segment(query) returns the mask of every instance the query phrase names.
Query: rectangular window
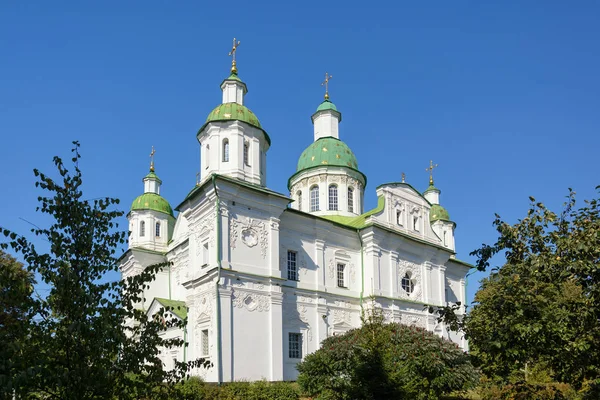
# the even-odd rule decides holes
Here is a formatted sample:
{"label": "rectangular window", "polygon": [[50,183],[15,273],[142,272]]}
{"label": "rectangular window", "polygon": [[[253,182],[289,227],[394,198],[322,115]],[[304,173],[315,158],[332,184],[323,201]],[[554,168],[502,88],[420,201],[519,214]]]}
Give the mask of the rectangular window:
{"label": "rectangular window", "polygon": [[310,188],[310,211],[312,212],[319,211],[319,190],[318,186],[314,186]]}
{"label": "rectangular window", "polygon": [[202,354],[204,356],[208,356],[209,354],[209,334],[208,329],[206,329],[201,331]]}
{"label": "rectangular window", "polygon": [[289,358],[302,359],[302,333],[289,333]]}
{"label": "rectangular window", "polygon": [[345,278],[345,264],[341,263],[337,263],[337,286],[340,287],[344,288],[346,287]]}
{"label": "rectangular window", "polygon": [[402,223],[402,212],[401,210],[397,210],[396,213],[396,220],[398,225],[400,226],[404,225]]}
{"label": "rectangular window", "polygon": [[338,199],[337,186],[333,185],[332,185],[330,186],[329,187],[329,210],[332,211],[337,211],[338,209]]}
{"label": "rectangular window", "polygon": [[288,251],[287,254],[287,261],[288,279],[291,280],[297,281],[298,279],[297,262],[297,253],[294,251]]}
{"label": "rectangular window", "polygon": [[414,217],[413,218],[413,228],[415,231],[419,231],[418,222],[418,217],[416,216]]}

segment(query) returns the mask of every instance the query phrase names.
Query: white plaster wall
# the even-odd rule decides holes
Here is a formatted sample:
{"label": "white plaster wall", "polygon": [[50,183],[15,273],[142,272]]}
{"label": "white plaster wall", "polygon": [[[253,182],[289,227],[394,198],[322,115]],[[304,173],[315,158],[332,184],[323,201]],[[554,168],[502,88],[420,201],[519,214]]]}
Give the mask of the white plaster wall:
{"label": "white plaster wall", "polygon": [[[140,247],[151,250],[163,252],[167,250],[167,246],[169,234],[173,230],[174,219],[166,214],[150,210],[145,210],[141,211],[131,211],[128,216],[130,236],[129,237],[129,248]],[[145,224],[145,235],[140,237],[140,224],[143,220]],[[160,237],[156,237],[156,223],[161,223]]]}

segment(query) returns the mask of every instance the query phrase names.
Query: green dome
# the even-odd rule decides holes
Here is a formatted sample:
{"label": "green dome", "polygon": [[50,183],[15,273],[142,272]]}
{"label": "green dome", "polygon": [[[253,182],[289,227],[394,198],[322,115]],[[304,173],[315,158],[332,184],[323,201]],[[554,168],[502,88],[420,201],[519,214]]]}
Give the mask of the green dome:
{"label": "green dome", "polygon": [[332,137],[326,137],[317,140],[304,150],[299,159],[297,166],[297,172],[310,168],[324,165],[348,167],[353,169],[358,170],[358,164],[355,156],[348,146],[340,140]]}
{"label": "green dome", "polygon": [[328,110],[332,110],[338,112],[339,112],[336,107],[335,104],[328,100],[325,100],[319,105],[316,111],[316,112]]}
{"label": "green dome", "polygon": [[131,211],[151,210],[167,214],[173,217],[173,211],[168,201],[161,196],[157,194],[153,193],[144,193],[138,197],[134,200],[131,207]]}
{"label": "green dome", "polygon": [[430,222],[432,223],[439,220],[445,220],[450,221],[450,219],[449,214],[446,209],[441,206],[437,204],[433,204],[430,210]]}
{"label": "green dome", "polygon": [[231,102],[233,103],[223,103],[216,107],[208,116],[206,120],[206,124],[213,121],[225,121],[236,120],[244,122],[256,127],[262,129],[261,125],[257,117],[246,107],[237,103]]}

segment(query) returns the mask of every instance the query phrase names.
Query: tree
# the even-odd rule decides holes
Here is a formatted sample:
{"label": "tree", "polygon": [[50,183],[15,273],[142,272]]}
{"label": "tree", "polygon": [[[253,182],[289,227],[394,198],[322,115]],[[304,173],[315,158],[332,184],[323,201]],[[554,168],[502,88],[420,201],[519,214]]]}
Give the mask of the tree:
{"label": "tree", "polygon": [[383,323],[382,317],[375,312],[363,318],[363,326],[338,336],[329,337],[323,341],[321,349],[307,356],[298,366],[299,373],[298,383],[307,394],[325,399],[439,399],[442,394],[458,390],[467,390],[478,382],[478,373],[469,361],[469,356],[454,343],[443,339],[424,329],[395,323],[389,324]]}
{"label": "tree", "polygon": [[33,279],[23,265],[14,258],[0,250],[0,343],[4,344],[0,348],[0,398],[9,397],[13,391],[12,382],[19,379],[19,371],[23,371],[22,359],[19,355],[22,347],[27,345],[26,339],[27,326],[33,316],[32,311],[33,302],[31,296],[33,288]]}
{"label": "tree", "polygon": [[[21,338],[27,338],[27,345],[20,348],[21,370],[9,377],[7,383],[17,396],[25,396],[34,392],[48,398],[63,399],[150,398],[164,397],[169,386],[164,384],[182,379],[190,368],[207,364],[202,360],[178,364],[173,371],[164,371],[159,356],[159,349],[185,345],[181,339],[164,339],[160,333],[171,326],[183,328],[186,322],[170,316],[166,308],[159,312],[161,318],[151,319],[139,307],[144,288],[166,264],[155,265],[147,268],[140,274],[125,281],[107,281],[106,273],[119,270],[115,253],[125,243],[126,233],[119,230],[115,219],[122,216],[123,212],[112,209],[120,203],[117,199],[107,198],[83,200],[82,174],[79,168],[79,143],[74,142],[73,155],[74,173],[68,170],[59,157],[53,157],[60,177],[56,180],[35,169],[36,185],[48,193],[38,198],[40,205],[37,210],[53,217],[54,221],[50,227],[32,229],[32,233],[49,241],[49,253],[38,252],[36,246],[26,238],[3,228],[3,233],[10,241],[0,245],[21,254],[28,272],[37,276],[50,288],[47,297],[30,297],[31,310],[18,332]],[[19,298],[18,289],[9,288],[9,298]]]}
{"label": "tree", "polygon": [[532,371],[542,368],[557,381],[569,383],[577,388],[600,379],[600,204],[597,198],[586,202],[584,207],[576,208],[575,193],[571,189],[561,214],[554,213],[533,198],[527,216],[513,225],[506,223],[497,214],[494,223],[499,235],[496,244],[484,246],[470,254],[477,256],[477,268],[483,271],[490,267],[491,258],[502,253],[506,260],[502,267],[493,269],[489,277],[485,279],[475,297],[475,305],[463,321],[458,321],[449,307],[437,310],[441,319],[452,322],[464,331],[470,342],[471,353],[484,372],[491,378],[504,383],[518,381],[528,382]]}

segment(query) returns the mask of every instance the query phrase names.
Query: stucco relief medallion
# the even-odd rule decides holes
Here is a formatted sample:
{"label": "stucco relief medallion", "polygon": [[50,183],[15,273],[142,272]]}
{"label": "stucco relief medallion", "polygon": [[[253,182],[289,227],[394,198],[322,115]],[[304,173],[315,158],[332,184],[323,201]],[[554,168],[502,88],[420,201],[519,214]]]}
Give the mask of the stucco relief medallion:
{"label": "stucco relief medallion", "polygon": [[241,238],[243,243],[245,244],[249,247],[253,247],[257,245],[258,243],[258,234],[254,229],[250,228],[244,228],[241,232]]}
{"label": "stucco relief medallion", "polygon": [[[397,290],[401,298],[408,298],[414,300],[420,300],[422,296],[422,290],[421,267],[420,265],[406,260],[400,260],[398,263],[398,288]],[[412,293],[408,293],[402,286],[402,279],[407,275],[409,276],[414,285]]]}
{"label": "stucco relief medallion", "polygon": [[252,312],[256,310],[257,312],[269,311],[270,307],[270,302],[268,296],[259,294],[242,291],[238,290],[234,290],[233,295],[233,306],[237,308],[246,308],[247,310]]}

